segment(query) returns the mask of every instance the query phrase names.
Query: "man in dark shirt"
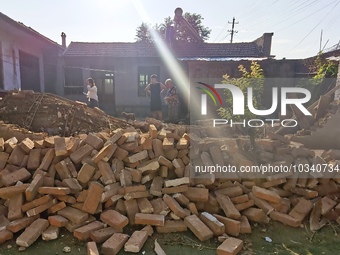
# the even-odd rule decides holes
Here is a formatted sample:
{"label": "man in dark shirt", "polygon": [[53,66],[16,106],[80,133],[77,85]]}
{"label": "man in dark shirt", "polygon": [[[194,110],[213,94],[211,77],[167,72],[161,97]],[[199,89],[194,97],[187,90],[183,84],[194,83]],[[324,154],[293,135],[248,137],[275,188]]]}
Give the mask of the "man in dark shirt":
{"label": "man in dark shirt", "polygon": [[145,89],[148,94],[149,92],[151,97],[150,104],[150,108],[152,115],[152,117],[158,119],[158,120],[162,120],[162,112],[161,93],[166,89],[165,85],[157,81],[157,75],[154,74],[150,76],[151,80],[151,84],[150,82]]}

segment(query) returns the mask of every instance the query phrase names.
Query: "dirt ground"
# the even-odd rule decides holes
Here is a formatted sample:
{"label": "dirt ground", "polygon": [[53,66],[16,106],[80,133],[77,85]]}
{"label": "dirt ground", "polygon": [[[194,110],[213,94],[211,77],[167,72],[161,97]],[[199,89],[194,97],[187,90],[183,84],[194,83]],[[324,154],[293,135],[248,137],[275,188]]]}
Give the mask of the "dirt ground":
{"label": "dirt ground", "polygon": [[[340,227],[329,225],[314,233],[307,228],[292,228],[273,221],[272,223],[264,225],[257,225],[253,229],[253,234],[242,235],[238,237],[245,241],[245,248],[239,255],[265,255],[269,254],[286,255],[335,255],[340,254],[340,236],[338,236],[338,231],[340,234]],[[202,243],[189,231],[185,233],[159,234],[155,233],[147,242],[139,254],[156,254],[153,250],[154,246],[154,240],[157,239],[167,255],[173,255],[177,254],[186,255],[216,255],[216,248],[219,244],[216,238],[210,240]],[[86,243],[79,241],[75,238],[67,231],[63,229],[58,239],[53,241],[44,241],[40,239],[25,251],[19,252],[14,240],[0,245],[0,255],[50,255],[67,254],[62,250],[66,245],[72,249],[68,254],[77,255],[86,255]],[[270,238],[272,242],[265,241],[266,236]],[[130,254],[122,251],[118,255]]]}

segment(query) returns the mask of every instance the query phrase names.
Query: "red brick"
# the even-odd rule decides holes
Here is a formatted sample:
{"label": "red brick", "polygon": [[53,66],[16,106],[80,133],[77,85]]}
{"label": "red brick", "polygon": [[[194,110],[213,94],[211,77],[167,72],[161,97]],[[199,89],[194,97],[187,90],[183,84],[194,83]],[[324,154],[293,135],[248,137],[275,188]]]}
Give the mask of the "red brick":
{"label": "red brick", "polygon": [[313,207],[313,203],[308,200],[307,200],[304,198],[300,198],[299,202],[296,205],[289,214],[291,216],[301,221],[301,223],[304,219],[312,209]]}
{"label": "red brick", "polygon": [[97,246],[95,242],[88,242],[87,245],[87,255],[99,255],[99,252]]}
{"label": "red brick", "polygon": [[26,228],[24,232],[16,239],[16,243],[18,246],[27,247],[28,247],[37,240],[42,233],[42,232],[48,228],[49,224],[48,220],[39,218],[41,219],[39,219],[35,220],[30,226]]}
{"label": "red brick", "polygon": [[221,207],[227,217],[238,220],[241,216],[241,215],[234,205],[231,201],[229,197],[222,195],[218,194],[217,196],[217,200]]}
{"label": "red brick", "polygon": [[276,193],[272,191],[262,188],[255,186],[253,186],[252,191],[255,196],[264,200],[271,202],[277,203],[281,202],[281,197]]}
{"label": "red brick", "polygon": [[29,185],[30,184],[20,184],[22,185],[13,186],[2,188],[0,188],[0,198],[7,199],[14,195],[19,194],[17,193],[22,193],[26,190]]}
{"label": "red brick", "polygon": [[7,162],[10,164],[17,165],[15,166],[20,166],[23,159],[25,155],[25,153],[19,145],[15,146],[9,157]]}
{"label": "red brick", "polygon": [[184,223],[195,235],[201,242],[205,241],[213,237],[213,233],[199,218],[195,215],[191,215],[186,217],[185,216]]}
{"label": "red brick", "polygon": [[65,202],[60,202],[56,204],[48,209],[48,213],[51,214],[53,214],[62,209],[66,207],[67,206]]}
{"label": "red brick", "polygon": [[158,226],[164,226],[164,215],[153,214],[137,213],[135,216],[135,224],[147,225]]}
{"label": "red brick", "polygon": [[219,246],[218,246],[216,251],[217,253],[217,255],[235,255],[239,253],[242,250],[243,246],[243,241],[239,239],[234,238],[230,237],[232,238],[228,238]]}
{"label": "red brick", "polygon": [[71,173],[64,159],[63,161],[61,161],[55,165],[55,168],[60,178],[60,180],[67,179],[67,178],[71,178]]}
{"label": "red brick", "polygon": [[157,138],[158,134],[157,128],[152,124],[150,124],[149,127],[149,134],[150,138],[154,139]]}
{"label": "red brick", "polygon": [[75,197],[66,195],[58,195],[55,197],[59,200],[69,204],[75,204],[76,202],[76,201]]}
{"label": "red brick", "polygon": [[41,149],[32,149],[29,153],[29,155],[27,165],[27,169],[30,170],[34,170],[38,169],[39,165],[40,165],[41,157]]}
{"label": "red brick", "polygon": [[70,159],[71,159],[73,163],[77,164],[81,162],[84,158],[90,155],[93,149],[93,147],[87,144],[83,146],[77,149],[77,150],[70,154]]}
{"label": "red brick", "polygon": [[83,223],[87,220],[89,216],[88,213],[82,211],[75,208],[69,207],[67,207],[63,209],[59,211],[58,210],[58,215],[60,215],[77,224],[79,224]]}
{"label": "red brick", "polygon": [[188,190],[183,193],[190,201],[195,202],[207,202],[209,198],[209,190],[207,189],[201,188],[189,187]]}
{"label": "red brick", "polygon": [[127,252],[131,252],[136,253],[140,252],[148,237],[148,233],[145,231],[135,231],[131,236],[124,246],[124,251]]}
{"label": "red brick", "polygon": [[39,206],[34,208],[27,211],[26,210],[26,215],[29,217],[33,216],[38,215],[42,212],[48,209],[56,204],[57,204],[57,200],[55,199],[52,200],[47,202],[47,203],[40,205]]}
{"label": "red brick", "polygon": [[150,202],[147,198],[139,198],[138,200],[137,198],[138,208],[139,206],[139,211],[142,213],[153,213],[154,211],[154,210],[151,203]]}
{"label": "red brick", "polygon": [[22,218],[23,214],[21,208],[21,207],[23,203],[23,194],[17,194],[13,196],[8,200],[8,216],[7,216],[10,221],[12,220],[16,220],[17,219]]}
{"label": "red brick", "polygon": [[151,237],[153,235],[154,231],[152,226],[150,225],[148,225],[146,226],[140,230],[142,231],[146,231],[147,232],[149,237]]}
{"label": "red brick", "polygon": [[41,169],[45,171],[47,171],[49,168],[55,156],[55,150],[53,149],[49,149],[45,155],[44,156],[39,167],[39,169]]}
{"label": "red brick", "polygon": [[186,192],[188,189],[189,188],[188,185],[180,185],[182,186],[172,187],[166,188],[162,188],[162,193],[165,194],[172,194]]}
{"label": "red brick", "polygon": [[66,142],[64,137],[56,137],[54,138],[55,150],[55,155],[58,156],[62,156],[67,154],[68,152],[66,146]]}
{"label": "red brick", "polygon": [[15,233],[25,228],[31,224],[34,221],[39,218],[38,214],[37,216],[29,217],[24,216],[24,217],[10,222],[10,223],[6,228],[12,232],[13,233]]}
{"label": "red brick", "polygon": [[321,214],[324,215],[331,211],[337,204],[335,201],[330,198],[325,196],[321,199],[322,203]]}
{"label": "red brick", "polygon": [[44,204],[53,199],[51,197],[50,195],[46,195],[44,196],[43,196],[32,201],[23,205],[22,205],[21,209],[24,213],[25,212],[40,205]]}
{"label": "red brick", "polygon": [[16,182],[20,181],[24,181],[28,180],[31,176],[31,173],[26,170],[25,168],[22,168],[20,169],[10,173],[3,176],[2,177],[1,182],[6,186],[11,186],[15,184]]}
{"label": "red brick", "polygon": [[214,234],[216,236],[223,235],[221,234],[225,233],[225,225],[212,215],[206,212],[202,212],[199,217],[205,225],[207,225],[209,228]]}
{"label": "red brick", "polygon": [[114,228],[110,227],[106,227],[106,228],[99,229],[90,233],[90,239],[95,242],[98,243],[102,243],[104,242],[111,237],[114,233],[118,233],[119,231]]}
{"label": "red brick", "polygon": [[129,152],[119,147],[118,146],[113,155],[113,157],[118,159],[122,161],[127,155],[128,157]]}
{"label": "red brick", "polygon": [[269,221],[268,217],[266,215],[263,211],[262,209],[256,208],[248,208],[241,213],[246,216],[250,221],[262,223],[268,223]]}
{"label": "red brick", "polygon": [[102,253],[105,255],[116,255],[122,249],[124,245],[127,241],[129,237],[127,236],[129,235],[119,233],[115,233],[105,242],[103,243],[102,248]]}
{"label": "red brick", "polygon": [[124,201],[124,203],[126,210],[130,225],[135,225],[135,216],[139,211],[138,204],[136,199],[130,199],[132,200],[128,200]]}
{"label": "red brick", "polygon": [[30,139],[28,137],[26,138],[19,143],[20,148],[27,154],[34,148],[34,142]]}
{"label": "red brick", "polygon": [[4,152],[0,152],[0,170],[4,169],[4,168],[9,157],[9,154]]}
{"label": "red brick", "polygon": [[145,190],[147,191],[142,191],[130,192],[124,195],[124,199],[127,200],[142,198],[145,198],[150,196],[150,195],[149,191]]}
{"label": "red brick", "polygon": [[270,218],[273,220],[278,221],[289,226],[295,227],[299,227],[301,225],[301,221],[286,214],[281,213],[276,211],[274,211],[270,213]]}
{"label": "red brick", "polygon": [[103,186],[99,183],[96,182],[92,182],[90,185],[87,198],[86,199],[83,206],[82,210],[91,214],[93,214],[96,212],[97,208],[100,203],[102,195],[102,194],[104,190]]}
{"label": "red brick", "polygon": [[29,186],[25,191],[25,193],[26,201],[30,201],[34,200],[38,193],[38,188],[40,188],[43,184],[43,176],[41,174],[37,174],[33,179]]}
{"label": "red brick", "polygon": [[65,227],[67,225],[68,221],[69,220],[63,217],[64,216],[57,215],[53,215],[48,217],[48,222],[49,220],[50,225],[55,226],[60,228],[61,227]]}
{"label": "red brick", "polygon": [[271,213],[274,209],[274,207],[266,201],[255,196],[254,195],[251,191],[249,194],[249,198],[253,200],[255,205],[264,211],[267,215]]}
{"label": "red brick", "polygon": [[103,223],[98,221],[95,221],[88,224],[74,230],[73,234],[78,240],[85,241],[89,239],[90,235],[90,233],[99,229],[105,228]]}
{"label": "red brick", "polygon": [[240,233],[242,234],[251,233],[251,227],[249,223],[248,218],[246,216],[242,215],[240,219]]}
{"label": "red brick", "polygon": [[77,179],[73,178],[66,178],[68,179],[63,179],[62,182],[62,186],[64,186],[70,188],[70,193],[73,194],[78,194],[81,190],[82,192],[82,187],[79,183]]}
{"label": "red brick", "polygon": [[109,160],[114,153],[117,148],[117,147],[116,143],[114,146],[112,143],[109,143],[100,150],[92,159],[93,163],[97,164],[100,160],[102,160],[106,162]]}
{"label": "red brick", "polygon": [[116,182],[115,175],[114,177],[113,171],[110,166],[109,163],[103,161],[99,161],[98,164],[99,169],[103,179],[103,182],[105,185],[110,184]]}
{"label": "red brick", "polygon": [[70,189],[66,187],[39,187],[38,190],[39,194],[43,194],[60,195],[66,195],[70,193]]}
{"label": "red brick", "polygon": [[228,187],[221,189],[216,190],[215,193],[218,194],[216,193],[223,195],[229,196],[231,199],[235,197],[240,196],[243,194],[243,191],[241,187],[237,186],[230,186],[232,187]]}
{"label": "red brick", "polygon": [[0,244],[5,243],[5,242],[10,240],[13,239],[13,233],[11,231],[4,229],[0,231]]}
{"label": "red brick", "polygon": [[168,205],[172,212],[173,211],[178,217],[183,218],[187,217],[189,215],[178,203],[175,199],[170,196],[166,194],[163,197],[164,202]]}
{"label": "red brick", "polygon": [[104,143],[102,139],[95,135],[91,133],[89,133],[86,138],[85,141],[85,143],[91,146],[97,150],[99,150],[103,147]]}
{"label": "red brick", "polygon": [[170,211],[169,207],[168,206],[163,200],[162,198],[158,198],[150,201],[154,210],[155,215],[156,214],[160,214],[166,216]]}
{"label": "red brick", "polygon": [[183,220],[174,220],[176,221],[170,220],[166,220],[164,224],[164,226],[158,226],[156,227],[156,231],[159,233],[165,233],[182,232],[186,232],[187,230],[187,226],[185,225]]}
{"label": "red brick", "polygon": [[129,219],[125,216],[114,210],[108,210],[102,213],[101,212],[100,218],[103,222],[114,228],[118,230],[123,229],[129,223]]}
{"label": "red brick", "polygon": [[243,203],[237,204],[236,203],[235,207],[238,211],[242,211],[248,208],[253,206],[254,205],[254,201],[252,200],[248,200],[248,201]]}
{"label": "red brick", "polygon": [[87,183],[90,181],[94,174],[96,170],[95,167],[94,167],[89,164],[85,163],[83,165],[78,173],[77,179],[83,186],[87,186]]}
{"label": "red brick", "polygon": [[239,221],[225,217],[216,214],[212,215],[214,216],[221,222],[225,225],[225,233],[229,235],[235,236],[239,236],[240,232],[240,221]]}
{"label": "red brick", "polygon": [[49,226],[44,232],[43,230],[42,236],[42,240],[47,241],[54,240],[58,238],[60,229],[58,227],[54,226]]}

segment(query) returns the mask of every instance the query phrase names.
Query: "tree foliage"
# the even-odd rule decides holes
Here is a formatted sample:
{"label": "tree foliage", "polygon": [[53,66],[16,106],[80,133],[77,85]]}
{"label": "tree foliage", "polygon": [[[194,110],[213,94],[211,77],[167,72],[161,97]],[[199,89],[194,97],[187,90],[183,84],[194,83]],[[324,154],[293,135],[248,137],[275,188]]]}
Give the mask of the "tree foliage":
{"label": "tree foliage", "polygon": [[[160,24],[156,24],[153,26],[147,24],[143,22],[140,26],[137,27],[136,32],[136,41],[141,42],[153,42],[154,40],[151,35],[150,31],[153,30],[159,34],[165,40],[165,36],[167,27],[174,26],[174,20],[169,16],[164,19],[164,22]],[[202,22],[204,18],[199,14],[186,12],[183,16],[204,41],[208,39],[211,32],[209,28],[204,26]],[[195,42],[195,38],[193,37],[185,26],[177,27],[175,32],[177,41],[190,42]]]}
{"label": "tree foliage", "polygon": [[[238,68],[241,74],[241,78],[230,78],[228,74],[224,75],[223,78],[222,83],[235,85],[241,89],[244,95],[247,95],[247,89],[252,86],[253,92],[253,105],[255,109],[260,109],[262,105],[261,104],[261,100],[263,93],[264,81],[264,77],[263,70],[260,65],[256,62],[252,62],[250,66],[249,72],[243,65],[239,65]],[[253,113],[251,113],[245,104],[245,114],[241,116],[234,116],[232,111],[233,107],[233,99],[230,91],[226,89],[224,91],[226,98],[225,106],[218,109],[218,113],[222,118],[229,119],[231,118],[235,120],[239,119],[243,119],[247,120],[252,119],[256,117]],[[246,103],[245,99],[242,103]]]}

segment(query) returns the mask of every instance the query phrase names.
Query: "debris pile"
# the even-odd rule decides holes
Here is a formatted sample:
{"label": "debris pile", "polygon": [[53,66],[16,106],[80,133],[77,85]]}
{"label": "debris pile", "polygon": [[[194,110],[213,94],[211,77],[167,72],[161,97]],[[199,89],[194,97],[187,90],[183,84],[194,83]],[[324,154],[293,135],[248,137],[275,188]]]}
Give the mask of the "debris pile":
{"label": "debris pile", "polygon": [[[151,123],[148,132],[142,133],[131,127],[108,132],[89,133],[71,137],[50,136],[34,138],[26,138],[19,142],[15,137],[7,139],[0,138],[0,243],[16,237],[16,244],[22,249],[29,247],[41,236],[43,240],[57,239],[60,228],[65,228],[81,241],[88,241],[87,249],[98,255],[98,244],[103,254],[116,254],[122,249],[128,252],[140,252],[148,237],[155,231],[162,233],[192,231],[201,242],[216,237],[223,243],[217,248],[217,254],[236,254],[244,247],[240,234],[251,233],[253,223],[267,223],[273,220],[294,227],[301,227],[309,218],[311,231],[318,230],[330,220],[340,222],[339,186],[340,182],[339,164],[340,150],[311,150],[278,134],[269,134],[269,138],[256,140],[260,164],[280,164],[297,166],[298,171],[281,172],[264,175],[262,179],[253,179],[248,175],[241,176],[238,172],[228,174],[200,173],[195,172],[195,166],[228,165],[235,166],[237,170],[242,166],[253,166],[254,164],[247,156],[248,141],[241,139],[225,139],[201,138],[180,125],[171,129],[158,129]],[[327,165],[327,173],[306,170],[319,165]],[[125,230],[128,225],[134,226],[135,230],[130,237]]]}
{"label": "debris pile", "polygon": [[70,100],[55,95],[44,93],[36,93],[26,90],[22,91],[9,93],[4,99],[0,101],[0,119],[7,123],[14,124],[34,132],[45,132],[51,135],[69,136],[79,134],[77,133],[99,132],[105,130],[114,130],[120,127],[125,127],[129,125],[126,122],[106,114],[98,108],[90,108],[84,103]]}

